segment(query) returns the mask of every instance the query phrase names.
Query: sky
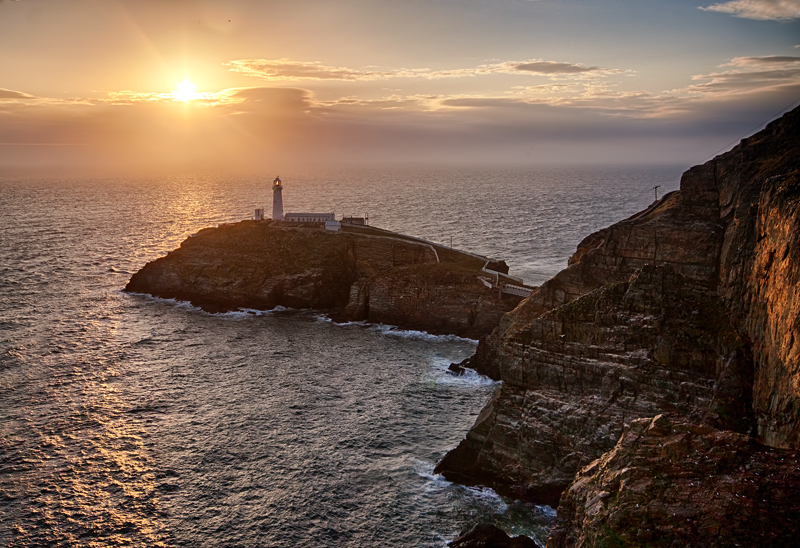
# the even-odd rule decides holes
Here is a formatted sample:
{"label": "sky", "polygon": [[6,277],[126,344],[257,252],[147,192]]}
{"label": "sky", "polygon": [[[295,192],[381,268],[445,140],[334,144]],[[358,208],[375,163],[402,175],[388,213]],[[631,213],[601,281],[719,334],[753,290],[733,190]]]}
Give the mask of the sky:
{"label": "sky", "polygon": [[470,165],[613,164],[691,165],[703,162],[800,101],[800,0],[402,0],[0,0],[0,169],[104,170],[118,173],[179,171],[254,172],[292,165],[436,163]]}

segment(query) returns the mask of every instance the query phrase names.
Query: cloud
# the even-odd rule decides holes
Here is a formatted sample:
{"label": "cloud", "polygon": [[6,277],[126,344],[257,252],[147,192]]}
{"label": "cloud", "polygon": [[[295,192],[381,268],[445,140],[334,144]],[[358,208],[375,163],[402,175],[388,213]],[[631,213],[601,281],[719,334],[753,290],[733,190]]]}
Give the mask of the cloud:
{"label": "cloud", "polygon": [[728,64],[735,66],[761,66],[790,65],[800,64],[800,57],[796,56],[764,56],[760,57],[741,57],[735,58]]}
{"label": "cloud", "polygon": [[735,0],[714,5],[698,8],[705,11],[712,11],[731,14],[736,17],[758,20],[788,21],[800,18],[800,0]]}
{"label": "cloud", "polygon": [[707,94],[712,93],[718,96],[743,93],[764,92],[783,87],[800,87],[800,57],[788,56],[764,56],[762,57],[737,57],[722,67],[731,67],[727,70],[701,75],[692,76],[692,81],[705,81],[684,88],[684,92],[692,94]]}
{"label": "cloud", "polygon": [[692,76],[688,86],[658,93],[619,90],[615,83],[603,80],[572,80],[565,82],[556,81],[536,86],[519,86],[512,89],[512,93],[520,100],[532,103],[547,104],[552,106],[586,108],[611,115],[638,118],[673,118],[686,116],[690,113],[697,113],[701,105],[735,100],[749,102],[766,101],[765,97],[772,96],[774,101],[781,102],[800,95],[800,57],[793,56],[737,57],[719,67],[718,71]]}
{"label": "cloud", "polygon": [[516,70],[523,72],[529,72],[539,74],[575,74],[580,73],[595,72],[605,70],[598,67],[584,67],[580,65],[567,63],[538,61],[532,62],[522,63],[515,65]]}
{"label": "cloud", "polygon": [[[625,73],[596,67],[539,60],[497,62],[453,71],[426,71],[422,77],[447,77],[489,74],[537,74],[542,78],[523,80],[505,92],[466,95],[424,94],[399,95],[396,89],[386,90],[387,97],[368,99],[358,96],[319,99],[312,91],[284,83],[201,93],[199,99],[181,103],[169,93],[114,92],[102,99],[51,100],[10,90],[0,92],[9,100],[0,100],[0,143],[15,145],[0,147],[0,166],[26,158],[30,166],[51,157],[52,162],[105,162],[116,169],[193,169],[256,170],[271,162],[402,161],[602,161],[696,161],[706,139],[713,140],[709,153],[736,138],[800,95],[800,55],[736,57],[709,73],[696,75],[683,87],[658,93],[625,89],[620,81],[605,75]],[[67,150],[60,158],[52,149]]]}
{"label": "cloud", "polygon": [[[714,72],[692,76],[690,85],[660,93],[619,89],[619,83],[604,77],[614,74],[628,74],[627,71],[571,63],[537,60],[499,62],[469,68],[438,71],[424,69],[387,71],[371,70],[358,71],[341,67],[328,67],[316,62],[297,62],[289,60],[238,60],[233,70],[251,70],[260,77],[281,81],[300,79],[299,74],[314,75],[312,79],[373,80],[411,75],[426,79],[476,76],[488,74],[533,74],[545,76],[548,81],[538,85],[516,86],[499,95],[394,95],[370,100],[349,96],[320,101],[310,91],[293,88],[262,87],[240,88],[204,93],[192,104],[225,109],[231,115],[263,116],[266,111],[286,113],[283,118],[308,116],[329,119],[340,119],[344,117],[397,119],[401,112],[434,114],[503,105],[522,104],[589,110],[608,116],[635,118],[679,118],[695,111],[697,105],[738,96],[745,98],[800,86],[800,56],[752,56],[734,58]],[[115,92],[102,102],[120,105],[148,102],[173,103],[174,99],[170,93]]]}
{"label": "cloud", "polygon": [[296,61],[286,58],[272,60],[266,59],[240,59],[225,63],[231,71],[254,77],[277,81],[318,80],[368,81],[403,78],[435,79],[472,77],[482,75],[497,74],[542,75],[550,77],[579,77],[592,74],[597,76],[623,73],[627,71],[571,63],[548,61],[533,59],[521,61],[508,61],[458,69],[433,70],[426,68],[413,69],[367,70],[328,66],[315,61]]}
{"label": "cloud", "polygon": [[530,74],[541,75],[559,79],[568,78],[582,78],[586,76],[606,76],[614,74],[628,74],[632,71],[612,69],[595,66],[585,66],[581,64],[549,61],[537,59],[522,61],[509,61],[497,64],[480,66],[475,69],[476,74],[490,74],[494,73],[513,74]]}
{"label": "cloud", "polygon": [[396,76],[398,72],[365,71],[324,65],[318,62],[306,62],[296,61],[286,58],[273,60],[263,59],[244,59],[236,60],[226,63],[232,72],[236,72],[251,76],[273,80],[347,80],[351,81],[364,80],[374,80],[390,78]]}
{"label": "cloud", "polygon": [[22,92],[1,88],[0,89],[0,99],[30,99],[35,97],[33,96]]}
{"label": "cloud", "polygon": [[[112,93],[105,99],[90,99],[69,102],[44,98],[40,101],[0,101],[0,166],[17,165],[44,166],[62,162],[66,165],[103,166],[115,169],[142,171],[165,169],[249,169],[266,159],[304,153],[303,139],[314,141],[314,131],[308,129],[318,118],[311,113],[310,91],[290,88],[239,88],[204,94],[206,98],[186,103],[170,99],[169,94]],[[59,153],[52,150],[55,145],[70,152]]]}
{"label": "cloud", "polygon": [[[167,103],[184,102],[173,92],[139,92],[128,90],[108,92],[107,98],[93,99],[87,102],[94,104],[132,105],[143,103]],[[246,91],[259,89],[261,88],[231,88],[215,92],[197,92],[190,102],[195,105],[204,105],[208,106],[239,103],[247,99]]]}

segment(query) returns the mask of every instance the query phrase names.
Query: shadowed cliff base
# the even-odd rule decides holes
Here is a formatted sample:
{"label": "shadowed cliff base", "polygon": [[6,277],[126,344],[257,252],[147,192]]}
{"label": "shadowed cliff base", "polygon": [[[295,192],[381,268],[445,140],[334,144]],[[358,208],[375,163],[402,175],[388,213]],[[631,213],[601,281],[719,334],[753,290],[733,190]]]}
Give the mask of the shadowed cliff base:
{"label": "shadowed cliff base", "polygon": [[[666,413],[676,422],[698,430],[712,451],[726,451],[727,435],[750,441],[747,450],[757,460],[777,448],[800,449],[800,343],[796,334],[800,331],[800,110],[794,110],[726,153],[683,174],[680,191],[669,194],[639,214],[588,236],[565,268],[504,317],[496,330],[482,341],[468,365],[503,383],[465,438],[435,469],[449,479],[486,485],[538,502],[566,504],[566,490],[579,470],[615,447],[627,424]],[[660,502],[663,491],[648,490],[651,527],[638,539],[620,525],[629,507],[624,505],[605,511],[618,497],[605,495],[594,480],[572,496],[558,515],[564,520],[552,546],[671,546],[690,537],[671,535],[668,530],[680,528],[666,512],[675,506]],[[753,516],[766,516],[776,503],[789,505],[783,529],[793,532],[799,519],[800,501],[775,488],[751,499]],[[741,531],[742,545],[783,546],[789,536],[768,531],[766,520],[754,517],[754,528]],[[663,453],[657,458],[631,461],[642,475],[652,474],[660,459],[672,459],[674,474],[694,474],[692,456]],[[692,546],[726,546],[714,527],[691,528]],[[798,485],[795,452],[780,453],[796,466],[779,468],[787,485]],[[719,483],[720,493],[736,498],[726,482]],[[587,523],[604,534],[580,533]],[[776,461],[764,456],[765,475]],[[709,478],[696,476],[705,491]],[[688,497],[674,504],[694,504]]]}
{"label": "shadowed cliff base", "polygon": [[510,537],[503,531],[494,525],[488,524],[482,524],[474,527],[469,531],[461,534],[455,540],[447,545],[452,548],[538,548],[536,542],[525,536]]}
{"label": "shadowed cliff base", "polygon": [[504,293],[496,282],[518,283],[507,277],[508,268],[503,261],[496,261],[372,227],[354,227],[333,233],[313,224],[244,221],[199,231],[166,256],[149,263],[133,275],[125,291],[187,301],[210,312],[221,312],[243,308],[268,310],[278,306],[315,309],[327,312],[336,320],[369,320],[437,334],[452,334],[476,339],[487,334],[498,324],[500,317],[520,302],[521,296]]}

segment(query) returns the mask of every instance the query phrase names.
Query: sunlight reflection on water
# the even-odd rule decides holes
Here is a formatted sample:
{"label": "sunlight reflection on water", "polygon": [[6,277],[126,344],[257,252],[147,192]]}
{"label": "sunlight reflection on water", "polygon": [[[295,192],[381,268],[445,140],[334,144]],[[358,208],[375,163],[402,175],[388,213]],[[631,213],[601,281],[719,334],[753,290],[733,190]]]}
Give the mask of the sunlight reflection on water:
{"label": "sunlight reflection on water", "polygon": [[[0,545],[174,546],[439,546],[479,520],[492,521],[517,534],[545,535],[548,511],[451,484],[432,474],[434,463],[459,442],[496,385],[480,377],[454,379],[445,367],[474,353],[475,341],[408,332],[357,322],[337,326],[313,313],[284,310],[263,314],[210,315],[189,306],[120,293],[129,276],[147,262],[167,253],[200,228],[251,217],[254,209],[268,204],[271,172],[260,180],[197,178],[90,180],[0,179],[0,402]],[[537,284],[561,269],[580,238],[649,204],[653,185],[676,188],[679,170],[659,169],[423,170],[306,172],[284,177],[286,210],[335,210],[338,214],[369,213],[372,224],[422,237],[509,261],[513,273]]]}

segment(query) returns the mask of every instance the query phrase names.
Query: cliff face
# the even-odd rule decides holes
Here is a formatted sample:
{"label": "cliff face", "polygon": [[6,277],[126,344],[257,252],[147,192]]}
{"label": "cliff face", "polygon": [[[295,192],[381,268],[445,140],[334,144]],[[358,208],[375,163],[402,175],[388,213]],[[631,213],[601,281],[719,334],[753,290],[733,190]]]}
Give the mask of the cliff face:
{"label": "cliff face", "polygon": [[734,149],[718,166],[716,176],[720,191],[721,218],[726,222],[726,233],[721,251],[719,292],[725,301],[736,328],[750,339],[756,365],[753,405],[758,421],[758,435],[768,444],[780,447],[800,448],[800,253],[800,160],[798,150],[800,135],[800,113],[796,110]]}
{"label": "cliff face", "polygon": [[389,269],[368,279],[357,282],[351,287],[351,296],[346,312],[349,317],[434,332],[455,332],[477,337],[487,334],[498,324],[501,317],[518,303],[519,299],[506,296],[500,299],[477,278],[475,272],[466,268],[459,268],[447,263],[408,265]]}
{"label": "cliff face", "polygon": [[446,456],[437,468],[451,479],[488,485],[557,506],[561,492],[572,480],[577,469],[614,447],[625,423],[635,418],[653,416],[666,411],[700,422],[747,431],[752,423],[746,402],[751,392],[752,366],[745,344],[728,323],[721,298],[703,288],[689,283],[670,266],[644,266],[627,282],[609,284],[518,327],[491,356],[494,373],[505,382],[458,448]]}
{"label": "cliff face", "polygon": [[585,238],[567,267],[502,319],[497,329],[481,343],[470,365],[504,383],[466,437],[437,467],[446,477],[465,482],[485,484],[554,505],[579,469],[613,448],[628,422],[665,413],[686,423],[757,436],[770,446],[794,448],[800,447],[800,369],[798,365],[800,311],[800,111],[793,111],[725,154],[684,173],[680,191],[668,195],[643,212]]}
{"label": "cliff face", "polygon": [[547,548],[569,548],[581,546],[679,546],[685,547],[774,546],[796,546],[800,525],[796,512],[800,505],[800,477],[796,452],[769,448],[744,435],[674,420],[661,415],[651,419],[634,419],[612,451],[579,472],[575,481],[563,495],[559,509],[560,523],[551,533]]}
{"label": "cliff face", "polygon": [[[338,308],[347,304],[350,284],[355,280],[356,249],[348,239],[326,238],[321,234],[300,230],[270,230],[265,223],[244,222],[202,230],[182,243],[180,248],[146,265],[131,277],[125,291],[145,293],[160,297],[185,300],[210,311],[224,311],[238,308],[271,309],[278,305],[292,307]],[[403,254],[402,249],[397,251],[401,261],[425,260],[424,252]],[[384,263],[394,258],[376,254],[376,262]]]}
{"label": "cliff face", "polygon": [[452,250],[438,256],[432,246],[398,238],[356,233],[330,232],[314,228],[282,226],[266,222],[244,221],[239,223],[202,230],[182,243],[180,248],[146,265],[132,277],[125,290],[188,301],[209,311],[222,311],[240,308],[269,309],[280,306],[331,310],[346,319],[366,319],[410,328],[477,338],[490,332],[504,313],[512,309],[521,299],[507,296],[500,298],[477,278],[483,262]]}

